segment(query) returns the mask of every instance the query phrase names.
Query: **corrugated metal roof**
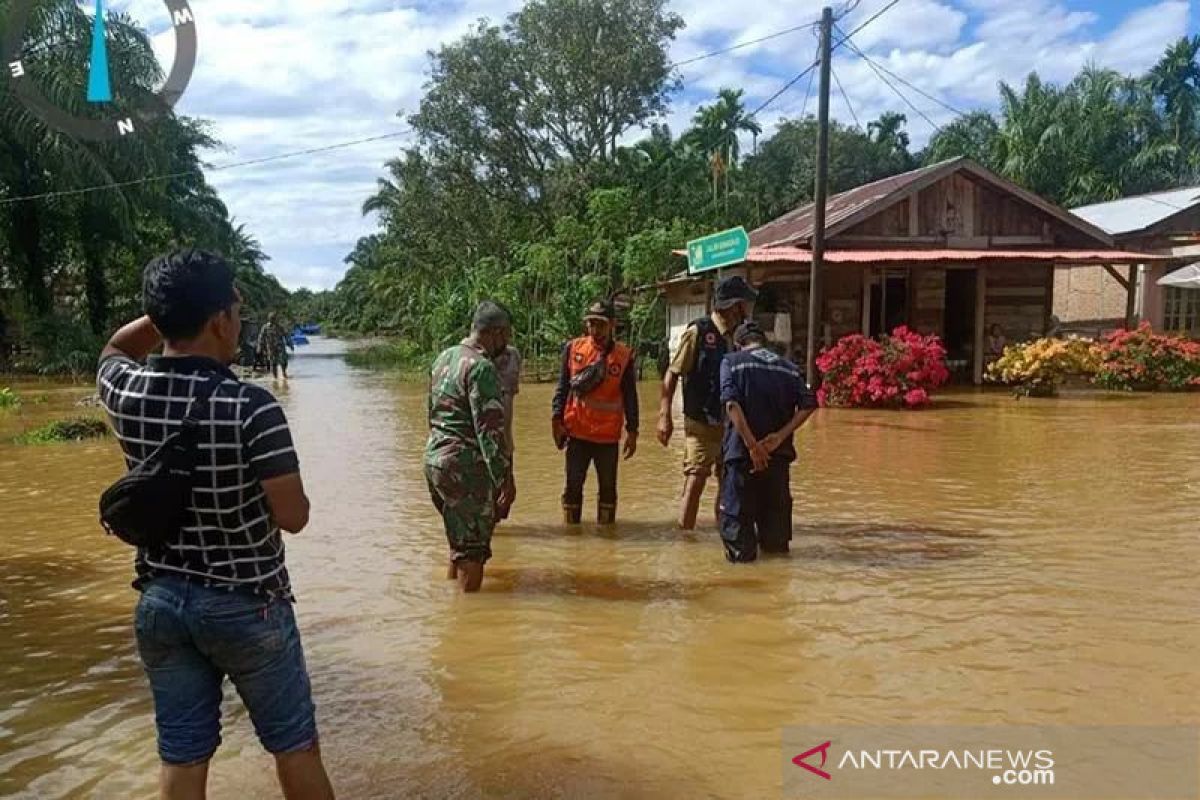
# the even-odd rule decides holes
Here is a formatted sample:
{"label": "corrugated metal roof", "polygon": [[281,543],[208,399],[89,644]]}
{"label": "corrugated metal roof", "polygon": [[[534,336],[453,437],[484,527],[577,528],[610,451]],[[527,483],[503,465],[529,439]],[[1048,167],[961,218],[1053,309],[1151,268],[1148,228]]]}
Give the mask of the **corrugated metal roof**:
{"label": "corrugated metal roof", "polygon": [[1075,208],[1071,212],[1113,235],[1121,235],[1142,231],[1172,216],[1200,204],[1200,186],[1149,194]]}
{"label": "corrugated metal roof", "polygon": [[[1111,236],[1101,228],[998,175],[965,157],[959,157],[873,182],[832,196],[827,201],[825,230],[828,237],[832,237],[874,214],[902,200],[905,195],[922,189],[958,172],[964,172],[1002,192],[1014,196],[1103,244],[1111,244]],[[777,247],[807,243],[814,233],[813,203],[808,203],[753,231],[749,236],[753,247]]]}
{"label": "corrugated metal roof", "polygon": [[[845,191],[828,198],[826,206],[826,231],[865,207],[877,203],[917,182],[933,173],[941,171],[954,162],[942,162],[923,168],[886,178]],[[751,245],[757,247],[781,246],[810,238],[814,233],[813,216],[814,203],[810,202],[754,230],[750,235]]]}
{"label": "corrugated metal roof", "polygon": [[[1159,256],[1127,251],[1099,249],[1082,250],[1076,249],[1041,250],[977,250],[943,248],[939,249],[845,250],[825,251],[825,262],[836,264],[872,264],[925,262],[970,263],[993,261],[1032,263],[1062,263],[1137,264],[1171,259],[1171,256]],[[810,263],[812,255],[810,250],[792,247],[750,248],[746,262],[755,263],[793,262]]]}

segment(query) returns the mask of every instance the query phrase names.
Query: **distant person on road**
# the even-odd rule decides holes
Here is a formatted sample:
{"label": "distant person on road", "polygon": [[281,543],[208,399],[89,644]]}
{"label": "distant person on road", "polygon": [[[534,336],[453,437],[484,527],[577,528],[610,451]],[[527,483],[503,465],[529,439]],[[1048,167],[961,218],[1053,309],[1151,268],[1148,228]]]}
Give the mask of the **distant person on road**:
{"label": "distant person on road", "polygon": [[516,498],[515,473],[515,441],[513,431],[516,395],[520,393],[520,381],[522,366],[522,361],[519,351],[510,345],[494,360],[499,374],[505,409],[505,438],[510,460],[510,467],[507,491],[500,494],[505,502],[497,506],[497,520],[502,521],[508,518]]}
{"label": "distant person on road", "polygon": [[463,592],[477,592],[482,584],[484,566],[492,554],[490,545],[499,510],[510,507],[515,486],[512,481],[511,460],[507,444],[504,396],[494,359],[505,352],[511,336],[511,319],[507,311],[492,301],[481,302],[474,315],[470,337],[440,354],[432,367],[428,406],[430,433],[425,454],[425,471],[433,503],[442,517],[451,553],[448,577],[457,579]]}
{"label": "distant person on road", "polygon": [[702,494],[715,466],[719,470],[724,416],[720,396],[720,366],[725,355],[733,349],[732,333],[741,322],[752,317],[753,306],[758,294],[742,277],[734,276],[721,281],[716,287],[714,309],[711,315],[695,320],[684,331],[663,382],[657,431],[658,440],[665,448],[674,433],[673,402],[679,380],[683,381],[685,428],[684,474],[686,479],[678,524],[684,530],[694,530]]}
{"label": "distant person on road", "polygon": [[295,347],[290,336],[281,326],[278,313],[272,312],[269,317],[267,323],[260,332],[257,345],[260,356],[270,367],[274,379],[278,379],[281,370],[285,383],[288,379],[288,350]]}
{"label": "distant person on road", "polygon": [[631,348],[615,339],[616,310],[610,301],[598,301],[589,308],[584,318],[586,335],[564,345],[558,386],[552,402],[552,434],[557,447],[566,451],[566,484],[562,499],[565,523],[579,525],[582,519],[583,491],[589,469],[594,463],[598,481],[598,523],[608,525],[615,523],[617,504],[617,477],[623,428],[625,433],[624,457],[627,461],[636,454],[639,428],[639,413],[636,377]]}
{"label": "distant person on road", "polygon": [[724,436],[720,528],[727,559],[735,564],[756,561],[759,549],[766,553],[787,554],[792,536],[792,499],[790,489],[790,468],[796,457],[793,433],[806,422],[818,405],[815,395],[807,387],[803,376],[795,364],[766,347],[767,335],[752,320],[740,324],[734,335],[737,352],[727,356],[721,364],[721,399],[729,418]]}
{"label": "distant person on road", "polygon": [[[161,798],[204,798],[210,761],[221,741],[222,689],[227,676],[243,700],[263,747],[273,754],[280,783],[287,798],[333,798],[320,754],[314,704],[296,619],[281,530],[297,534],[308,524],[309,505],[284,410],[266,389],[239,381],[229,367],[239,352],[241,302],[230,266],[219,257],[199,250],[180,250],[151,262],[144,272],[144,317],[116,331],[101,354],[96,383],[129,466],[147,459],[181,424],[197,401],[204,404],[198,415],[202,445],[197,457],[203,486],[191,491],[192,522],[167,539],[163,548],[137,551],[135,588],[142,593],[135,613],[136,645],[153,693],[160,761]],[[147,357],[163,343],[163,356]]]}

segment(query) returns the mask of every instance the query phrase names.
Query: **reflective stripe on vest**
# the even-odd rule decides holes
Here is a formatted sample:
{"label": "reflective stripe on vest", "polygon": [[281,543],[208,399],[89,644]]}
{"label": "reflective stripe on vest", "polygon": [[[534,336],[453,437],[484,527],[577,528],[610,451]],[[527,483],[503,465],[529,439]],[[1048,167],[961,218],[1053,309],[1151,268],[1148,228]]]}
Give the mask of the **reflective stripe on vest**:
{"label": "reflective stripe on vest", "polygon": [[621,383],[632,356],[628,347],[617,342],[606,355],[588,336],[572,341],[568,354],[569,374],[572,378],[581,370],[602,359],[608,361],[605,378],[594,390],[583,397],[570,393],[564,415],[564,422],[570,435],[575,438],[596,443],[607,444],[620,442],[624,421],[624,406]]}

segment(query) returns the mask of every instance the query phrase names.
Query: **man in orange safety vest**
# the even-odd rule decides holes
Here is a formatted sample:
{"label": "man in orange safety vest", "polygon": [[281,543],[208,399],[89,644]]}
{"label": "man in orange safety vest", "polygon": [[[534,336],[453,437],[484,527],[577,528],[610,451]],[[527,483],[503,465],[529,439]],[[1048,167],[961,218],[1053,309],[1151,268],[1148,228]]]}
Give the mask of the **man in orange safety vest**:
{"label": "man in orange safety vest", "polygon": [[594,462],[599,485],[598,520],[601,524],[614,524],[617,504],[617,475],[623,428],[625,432],[624,459],[632,458],[637,448],[639,419],[636,374],[632,349],[615,339],[615,309],[610,301],[598,301],[591,306],[584,318],[586,335],[570,342],[564,348],[558,385],[553,402],[552,427],[556,446],[566,450],[566,486],[562,500],[566,524],[579,524],[582,518],[583,490],[589,468]]}

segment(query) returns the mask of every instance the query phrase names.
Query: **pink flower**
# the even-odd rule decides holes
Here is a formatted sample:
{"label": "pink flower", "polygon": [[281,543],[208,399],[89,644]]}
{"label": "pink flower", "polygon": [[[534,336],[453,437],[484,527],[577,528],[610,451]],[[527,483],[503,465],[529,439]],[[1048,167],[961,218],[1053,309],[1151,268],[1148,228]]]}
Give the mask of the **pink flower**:
{"label": "pink flower", "polygon": [[924,405],[929,402],[929,396],[925,389],[917,388],[909,391],[904,397],[905,404],[911,407],[918,407]]}

